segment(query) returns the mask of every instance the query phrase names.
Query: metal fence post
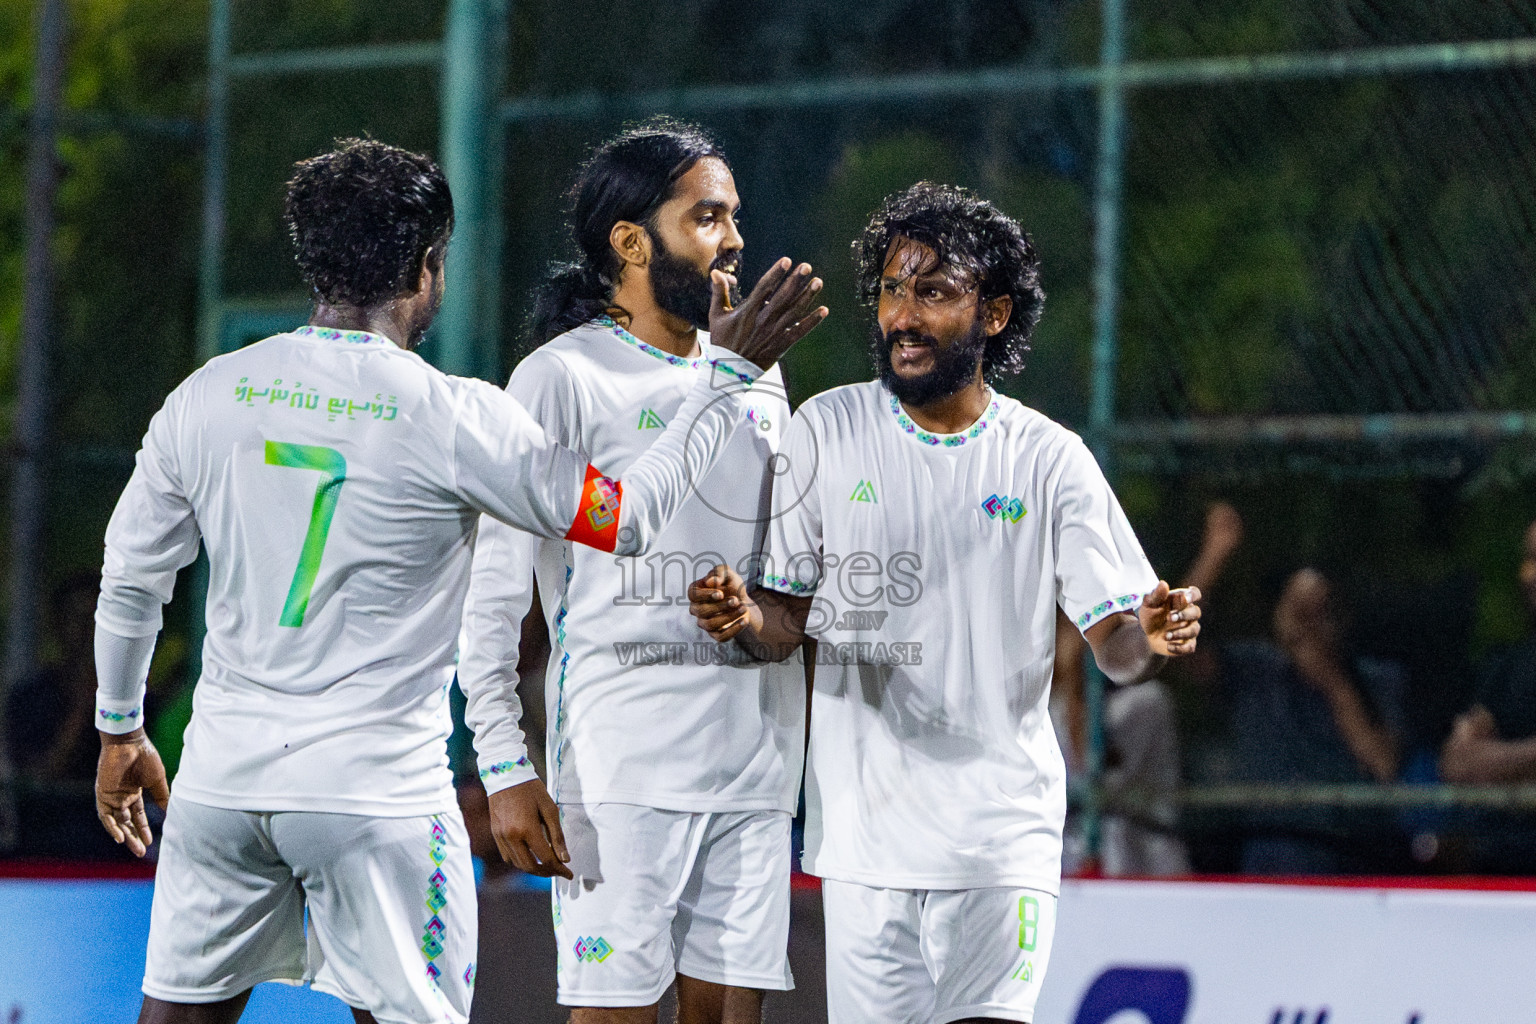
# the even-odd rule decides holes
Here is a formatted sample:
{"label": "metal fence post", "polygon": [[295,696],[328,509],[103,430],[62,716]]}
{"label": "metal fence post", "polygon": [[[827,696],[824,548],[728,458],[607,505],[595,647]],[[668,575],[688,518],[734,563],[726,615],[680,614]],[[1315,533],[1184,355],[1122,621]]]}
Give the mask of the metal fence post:
{"label": "metal fence post", "polygon": [[[49,409],[49,370],[54,280],[51,251],[58,177],[56,140],[64,60],[66,6],[63,0],[46,0],[39,10],[25,200],[26,242],[14,445],[17,457],[11,495],[10,601],[4,675],[0,679],[0,726],[5,723],[11,686],[36,670],[38,658],[38,617],[46,506],[45,452]],[[0,807],[0,847],[10,848],[16,836],[10,785],[14,777],[9,752],[0,743],[0,780],[5,783],[4,807]]]}
{"label": "metal fence post", "polygon": [[[1094,334],[1092,352],[1093,375],[1089,427],[1090,442],[1102,468],[1112,476],[1112,436],[1114,427],[1116,378],[1118,369],[1117,326],[1125,137],[1125,89],[1122,72],[1125,56],[1125,0],[1102,0],[1101,78],[1099,84],[1099,130],[1094,202]],[[1096,859],[1099,853],[1105,743],[1104,726],[1105,679],[1089,657],[1086,686],[1089,733],[1087,805],[1083,817],[1088,855]]]}
{"label": "metal fence post", "polygon": [[493,216],[499,211],[492,163],[500,164],[499,155],[492,151],[501,135],[496,112],[501,82],[499,55],[504,50],[506,0],[450,0],[442,55],[440,160],[454,194],[455,231],[448,255],[446,296],[434,330],[437,365],[448,373],[493,377],[498,370],[499,352],[486,305],[498,276]]}
{"label": "metal fence post", "polygon": [[[199,320],[196,361],[201,364],[222,352],[222,262],[226,222],[225,209],[228,148],[228,89],[231,29],[230,0],[212,0],[208,52],[208,92],[205,116],[204,187],[199,282]],[[206,635],[206,604],[209,580],[206,556],[201,554],[189,573],[189,611],[188,678],[194,685],[201,676],[203,643]]]}

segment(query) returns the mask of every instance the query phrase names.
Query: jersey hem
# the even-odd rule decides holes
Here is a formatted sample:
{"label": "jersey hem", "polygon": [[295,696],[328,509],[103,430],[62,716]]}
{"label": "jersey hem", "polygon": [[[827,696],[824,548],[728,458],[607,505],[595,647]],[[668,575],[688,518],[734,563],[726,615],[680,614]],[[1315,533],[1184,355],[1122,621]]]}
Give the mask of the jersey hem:
{"label": "jersey hem", "polygon": [[1013,1021],[1029,1024],[1034,1020],[1035,1014],[1033,1010],[1025,1011],[1019,1006],[996,1002],[987,1002],[946,1008],[935,1012],[932,1024],[948,1024],[973,1018]]}
{"label": "jersey hem", "polygon": [[611,790],[572,793],[562,790],[556,802],[560,804],[590,805],[604,803],[615,803],[683,813],[714,813],[767,811],[794,814],[798,803],[797,799],[789,800],[753,797],[734,800],[703,799],[689,795],[642,793]]}
{"label": "jersey hem", "polygon": [[163,986],[146,977],[139,988],[143,994],[164,1002],[191,1004],[207,1004],[223,1001],[248,990],[259,984],[273,982],[298,987],[311,985],[311,980],[302,974],[296,978],[283,973],[273,974],[258,972],[248,978],[243,977],[232,983],[203,987]]}
{"label": "jersey hem", "polygon": [[286,793],[274,794],[227,794],[186,785],[172,785],[172,797],[219,809],[264,813],[305,812],[344,814],[386,818],[405,818],[429,816],[457,810],[457,796],[451,789],[435,797],[412,801],[388,802],[375,799],[324,797]]}
{"label": "jersey hem", "polygon": [[1060,877],[1044,877],[1021,873],[1002,873],[995,875],[902,875],[840,870],[837,866],[824,867],[816,866],[809,857],[802,860],[802,872],[828,880],[859,885],[871,888],[924,890],[964,890],[990,888],[1025,888],[1043,892],[1059,899]]}

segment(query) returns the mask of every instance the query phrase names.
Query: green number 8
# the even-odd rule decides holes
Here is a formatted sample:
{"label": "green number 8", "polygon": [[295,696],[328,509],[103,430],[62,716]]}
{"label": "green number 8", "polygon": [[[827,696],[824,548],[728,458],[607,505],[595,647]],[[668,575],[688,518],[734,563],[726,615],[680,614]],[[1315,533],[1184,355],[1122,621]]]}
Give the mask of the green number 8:
{"label": "green number 8", "polygon": [[1022,896],[1019,903],[1019,946],[1022,951],[1033,951],[1036,946],[1040,908],[1037,898],[1029,896]]}

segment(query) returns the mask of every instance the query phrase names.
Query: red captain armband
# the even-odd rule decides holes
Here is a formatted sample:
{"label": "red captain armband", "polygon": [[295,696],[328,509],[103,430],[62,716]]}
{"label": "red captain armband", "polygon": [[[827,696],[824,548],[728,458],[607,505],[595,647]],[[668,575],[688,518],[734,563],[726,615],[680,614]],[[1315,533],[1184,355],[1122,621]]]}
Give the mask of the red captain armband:
{"label": "red captain armband", "polygon": [[620,481],[609,479],[589,464],[583,486],[577,514],[564,538],[607,552],[613,552],[617,545],[622,490]]}

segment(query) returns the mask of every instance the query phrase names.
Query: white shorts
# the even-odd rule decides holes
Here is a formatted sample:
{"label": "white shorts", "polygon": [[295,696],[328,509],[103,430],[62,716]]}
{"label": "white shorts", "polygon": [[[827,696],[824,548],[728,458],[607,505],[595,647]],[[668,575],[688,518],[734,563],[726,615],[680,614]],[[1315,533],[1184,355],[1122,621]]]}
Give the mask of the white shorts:
{"label": "white shorts", "polygon": [[790,815],[777,811],[690,813],[623,804],[562,804],[561,819],[575,879],[554,879],[552,895],[557,952],[558,1002],[570,1006],[617,1007],[648,1006],[658,1001],[677,974],[726,986],[783,991],[793,987],[787,956],[789,916]]}
{"label": "white shorts", "polygon": [[264,981],[306,984],[372,1013],[381,1024],[462,1024],[467,1021],[473,987],[478,920],[472,864],[465,830],[458,809],[427,817],[383,818],[316,812],[261,813],[210,807],[173,797],[165,823],[155,885],[143,992],[156,999],[179,1003],[208,1003],[230,998]]}
{"label": "white shorts", "polygon": [[984,888],[961,890],[912,890],[879,888],[824,879],[823,892],[827,953],[828,1024],[937,1024],[969,1018],[991,1018],[1030,1023],[1052,947],[1057,906],[1056,896],[1028,888]]}

